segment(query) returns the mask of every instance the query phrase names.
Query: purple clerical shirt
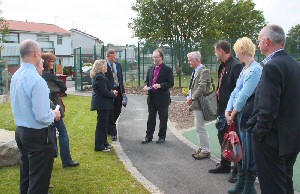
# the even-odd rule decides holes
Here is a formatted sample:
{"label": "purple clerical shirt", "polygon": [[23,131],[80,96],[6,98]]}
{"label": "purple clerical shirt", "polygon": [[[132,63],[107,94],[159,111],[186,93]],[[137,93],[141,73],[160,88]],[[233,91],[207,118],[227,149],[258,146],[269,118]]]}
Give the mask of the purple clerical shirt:
{"label": "purple clerical shirt", "polygon": [[[160,74],[162,68],[162,64],[161,64],[157,66],[156,64],[154,71],[154,75],[152,83],[153,84],[151,85],[156,84],[157,79],[159,74]],[[155,91],[156,90],[153,86],[152,89],[152,91]]]}

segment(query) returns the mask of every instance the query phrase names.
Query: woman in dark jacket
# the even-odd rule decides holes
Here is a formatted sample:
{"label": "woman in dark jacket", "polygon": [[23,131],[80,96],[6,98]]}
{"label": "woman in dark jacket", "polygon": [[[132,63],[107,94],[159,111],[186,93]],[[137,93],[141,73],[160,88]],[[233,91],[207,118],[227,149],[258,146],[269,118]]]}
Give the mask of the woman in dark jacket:
{"label": "woman in dark jacket", "polygon": [[110,151],[109,147],[111,146],[107,141],[108,120],[109,116],[109,110],[113,110],[113,98],[118,95],[118,92],[110,87],[108,80],[104,75],[107,71],[107,64],[105,60],[96,60],[90,73],[90,77],[94,79],[92,87],[93,87],[93,92],[92,99],[91,110],[97,110],[97,123],[95,135],[95,151]]}
{"label": "woman in dark jacket", "polygon": [[55,75],[52,70],[55,60],[55,55],[49,52],[42,54],[43,64],[44,69],[42,75],[42,76],[45,80],[50,90],[50,99],[56,107],[56,104],[60,106],[61,119],[58,121],[54,121],[54,125],[57,129],[59,133],[59,137],[60,153],[62,164],[64,168],[69,167],[74,167],[79,165],[79,163],[73,160],[70,153],[69,137],[68,134],[63,118],[65,114],[65,107],[61,98],[60,95],[61,92],[65,92],[67,89],[66,84]]}

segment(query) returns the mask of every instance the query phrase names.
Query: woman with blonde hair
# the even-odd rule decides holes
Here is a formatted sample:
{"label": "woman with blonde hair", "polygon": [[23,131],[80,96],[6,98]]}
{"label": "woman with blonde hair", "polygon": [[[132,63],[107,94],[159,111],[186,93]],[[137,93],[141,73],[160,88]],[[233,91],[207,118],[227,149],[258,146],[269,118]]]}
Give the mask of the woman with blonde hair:
{"label": "woman with blonde hair", "polygon": [[118,95],[118,91],[112,89],[107,79],[104,74],[107,72],[107,62],[104,60],[96,60],[90,72],[90,76],[94,79],[92,87],[93,89],[91,108],[91,110],[97,110],[97,122],[95,136],[95,151],[110,151],[109,147],[111,147],[107,140],[108,121],[109,117],[109,111],[113,109],[113,98]]}
{"label": "woman with blonde hair", "polygon": [[255,180],[257,175],[255,162],[253,154],[251,139],[251,132],[246,130],[246,123],[250,116],[253,110],[254,94],[256,88],[260,80],[262,73],[262,68],[260,64],[254,60],[255,50],[255,46],[250,38],[244,37],[239,39],[238,39],[234,45],[234,50],[236,54],[240,61],[244,63],[245,65],[241,72],[237,81],[236,86],[232,93],[228,102],[225,114],[228,125],[229,125],[233,122],[237,122],[237,131],[239,136],[242,143],[243,151],[243,159],[237,164],[238,168],[238,179],[236,185],[231,189],[227,192],[233,194],[237,193],[254,194],[256,193],[254,185]]}

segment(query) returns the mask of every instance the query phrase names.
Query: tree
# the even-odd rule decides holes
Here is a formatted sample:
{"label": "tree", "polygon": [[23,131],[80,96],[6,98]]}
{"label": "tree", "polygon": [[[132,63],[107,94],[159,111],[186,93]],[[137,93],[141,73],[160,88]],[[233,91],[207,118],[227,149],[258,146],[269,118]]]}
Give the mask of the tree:
{"label": "tree", "polygon": [[[211,14],[213,9],[212,4],[213,6],[212,0],[202,0],[198,1],[190,0],[137,0],[131,9],[138,13],[136,18],[131,18],[132,22],[128,25],[134,32],[135,36],[148,41],[160,42],[160,45],[167,44],[173,48],[173,54],[175,57],[175,67],[178,75],[181,75],[182,66],[186,58],[187,51],[190,51],[194,44],[194,37],[204,37],[205,34],[203,28],[208,25],[212,17]],[[179,76],[179,83],[181,83],[180,78]]]}
{"label": "tree", "polygon": [[132,18],[129,27],[134,31],[134,36],[139,38],[140,40],[161,42],[160,45],[167,44],[173,48],[175,66],[179,79],[180,87],[181,85],[181,77],[182,69],[187,62],[187,53],[193,50],[201,50],[203,57],[213,53],[213,43],[220,39],[234,40],[245,35],[255,40],[260,30],[265,24],[265,20],[261,11],[254,10],[255,4],[250,0],[241,0],[236,2],[232,0],[224,0],[218,3],[211,0],[138,0],[131,8],[137,13],[137,18]]}
{"label": "tree", "polygon": [[238,38],[246,36],[255,41],[260,31],[266,24],[262,11],[256,10],[254,9],[255,5],[252,0],[224,0],[216,4],[214,11],[214,18],[208,27],[214,29],[213,34],[209,37],[214,37],[209,39],[201,40],[202,42],[201,50],[204,55],[208,57],[209,53],[213,53],[213,49],[212,45],[217,41],[221,39],[227,40],[233,44],[235,43]]}
{"label": "tree", "polygon": [[289,31],[286,38],[286,46],[285,48],[287,52],[292,53],[296,53],[300,51],[300,24],[296,24],[298,25],[292,27]]}
{"label": "tree", "polygon": [[[0,17],[0,29],[1,33],[0,44],[0,52],[4,49],[4,45],[2,44],[5,40],[5,38],[4,40],[5,36],[8,32],[8,24],[3,17]],[[1,16],[2,12],[0,9],[0,14]],[[1,0],[0,2],[0,6],[2,4]]]}

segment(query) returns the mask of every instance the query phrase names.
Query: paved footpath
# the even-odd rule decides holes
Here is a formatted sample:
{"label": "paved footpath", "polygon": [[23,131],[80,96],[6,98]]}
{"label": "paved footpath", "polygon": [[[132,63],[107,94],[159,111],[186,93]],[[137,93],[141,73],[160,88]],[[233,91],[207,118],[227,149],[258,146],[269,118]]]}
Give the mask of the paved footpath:
{"label": "paved footpath", "polygon": [[[190,147],[181,141],[171,132],[170,127],[172,126],[168,126],[167,137],[165,143],[161,144],[156,144],[158,129],[158,127],[155,132],[153,142],[144,145],[140,143],[145,137],[147,117],[148,115],[146,100],[146,96],[133,95],[129,95],[129,102],[127,107],[122,109],[122,113],[118,123],[118,130],[119,142],[116,143],[117,151],[118,152],[123,150],[125,154],[118,154],[124,156],[126,161],[130,160],[129,170],[133,172],[134,176],[139,179],[154,193],[187,194],[187,193],[212,194],[223,194],[234,185],[226,181],[229,175],[230,174],[209,174],[208,169],[215,167],[216,163],[209,159],[200,160],[196,160],[190,155],[195,151]],[[160,123],[157,120],[157,125]]]}

